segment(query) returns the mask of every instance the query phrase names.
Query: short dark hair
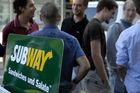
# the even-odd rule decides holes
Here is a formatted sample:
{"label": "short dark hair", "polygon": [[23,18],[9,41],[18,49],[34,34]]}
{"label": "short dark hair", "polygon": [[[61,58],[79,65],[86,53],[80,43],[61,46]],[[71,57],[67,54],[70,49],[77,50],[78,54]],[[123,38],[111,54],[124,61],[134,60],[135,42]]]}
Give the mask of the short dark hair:
{"label": "short dark hair", "polygon": [[113,9],[114,7],[117,8],[118,8],[118,7],[117,3],[113,0],[100,0],[98,3],[96,12],[98,13],[99,12],[105,7],[109,10]]}
{"label": "short dark hair", "polygon": [[136,12],[140,15],[140,0],[133,0],[134,3],[136,8]]}
{"label": "short dark hair", "polygon": [[14,12],[18,14],[18,15],[21,14],[21,10],[20,12],[19,7],[21,7],[25,8],[27,4],[27,0],[14,0],[13,5]]}
{"label": "short dark hair", "polygon": [[90,0],[83,0],[83,4],[84,6],[88,6],[88,1]]}

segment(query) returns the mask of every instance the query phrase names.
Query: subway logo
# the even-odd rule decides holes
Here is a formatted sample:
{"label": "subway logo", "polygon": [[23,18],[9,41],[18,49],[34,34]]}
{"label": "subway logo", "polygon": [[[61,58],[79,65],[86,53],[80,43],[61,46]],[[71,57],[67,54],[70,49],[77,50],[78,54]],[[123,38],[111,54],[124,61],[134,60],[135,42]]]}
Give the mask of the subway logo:
{"label": "subway logo", "polygon": [[52,50],[47,52],[46,54],[45,51],[40,49],[37,49],[29,47],[19,45],[15,45],[14,48],[13,53],[10,58],[12,62],[15,62],[20,64],[25,65],[28,67],[33,68],[37,69],[35,70],[43,71],[44,66],[48,59],[52,59],[53,57],[53,55]]}

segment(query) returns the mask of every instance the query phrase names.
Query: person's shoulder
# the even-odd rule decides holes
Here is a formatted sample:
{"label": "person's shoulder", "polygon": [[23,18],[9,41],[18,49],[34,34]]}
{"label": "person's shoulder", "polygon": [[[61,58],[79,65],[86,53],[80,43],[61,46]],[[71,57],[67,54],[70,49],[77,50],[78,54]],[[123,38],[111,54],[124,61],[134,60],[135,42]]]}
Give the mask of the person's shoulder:
{"label": "person's shoulder", "polygon": [[37,22],[33,21],[33,25],[38,26]]}
{"label": "person's shoulder", "polygon": [[10,26],[15,26],[15,21],[13,20],[9,22],[6,26],[12,27]]}
{"label": "person's shoulder", "polygon": [[136,34],[137,31],[135,27],[137,25],[134,25],[128,28],[121,32],[124,34],[128,35],[132,35]]}
{"label": "person's shoulder", "polygon": [[63,22],[67,22],[71,21],[72,17],[72,16],[68,17],[63,20]]}
{"label": "person's shoulder", "polygon": [[116,22],[112,24],[111,27],[116,28],[123,28],[123,24],[120,22]]}
{"label": "person's shoulder", "polygon": [[[32,26],[32,27],[37,30],[39,30],[39,26],[34,20]],[[35,30],[35,32],[36,32],[36,31]]]}
{"label": "person's shoulder", "polygon": [[65,43],[69,44],[71,47],[75,47],[76,49],[76,47],[79,43],[76,37],[74,37],[74,36],[62,31],[60,31],[61,35],[61,39],[63,39]]}
{"label": "person's shoulder", "polygon": [[87,25],[87,27],[94,28],[95,28],[99,27],[97,28],[101,27],[101,23],[96,19],[95,18],[91,19],[91,20]]}
{"label": "person's shoulder", "polygon": [[130,41],[130,38],[134,36],[136,34],[133,26],[130,27],[122,31],[119,37],[122,38],[120,39],[121,42],[121,39],[123,40],[127,40]]}
{"label": "person's shoulder", "polygon": [[88,23],[95,24],[99,24],[100,26],[101,23],[98,19],[95,18],[91,19],[92,20]]}
{"label": "person's shoulder", "polygon": [[4,26],[3,31],[7,30],[14,27],[15,25],[14,20],[12,20],[12,21],[5,25],[5,28]]}
{"label": "person's shoulder", "polygon": [[66,37],[72,38],[76,38],[75,37],[65,32],[60,30],[60,33]]}
{"label": "person's shoulder", "polygon": [[68,41],[72,41],[73,42],[77,41],[77,38],[75,37],[74,36],[62,31],[60,31],[61,35],[62,38]]}
{"label": "person's shoulder", "polygon": [[40,30],[38,30],[38,31],[30,33],[30,34],[27,35],[29,36],[39,36],[40,35],[42,31]]}
{"label": "person's shoulder", "polygon": [[113,23],[113,24],[109,26],[108,31],[114,32],[115,31],[120,30],[124,30],[124,28],[122,24],[118,22],[117,22]]}

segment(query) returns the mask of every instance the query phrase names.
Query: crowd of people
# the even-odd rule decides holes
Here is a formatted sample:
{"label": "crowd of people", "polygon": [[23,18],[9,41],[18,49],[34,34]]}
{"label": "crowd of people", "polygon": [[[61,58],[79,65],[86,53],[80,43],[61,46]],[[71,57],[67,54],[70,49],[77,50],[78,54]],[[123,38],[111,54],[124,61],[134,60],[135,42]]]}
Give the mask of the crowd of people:
{"label": "crowd of people", "polygon": [[[11,33],[15,34],[19,34],[32,36],[58,38],[64,40],[64,47],[61,72],[59,88],[59,93],[80,93],[83,91],[86,93],[140,93],[140,72],[139,68],[140,64],[139,59],[140,61],[140,54],[139,50],[140,46],[140,36],[139,38],[140,33],[139,29],[140,29],[140,0],[127,0],[123,7],[123,18],[118,22],[113,23],[108,29],[107,34],[107,43],[106,41],[106,37],[104,33],[104,28],[102,24],[104,22],[109,23],[110,19],[114,17],[114,15],[117,10],[118,6],[115,0],[99,0],[96,9],[96,13],[91,20],[88,20],[84,12],[88,6],[88,0],[73,0],[72,7],[72,11],[73,15],[69,17],[64,19],[62,23],[61,30],[57,27],[61,18],[60,11],[57,5],[52,2],[46,2],[42,7],[40,11],[40,19],[44,24],[43,28],[39,29],[38,25],[33,19],[36,8],[33,0],[14,0],[13,5],[14,11],[16,15],[15,19],[7,24],[4,28],[2,32],[3,33],[2,38],[2,45],[0,45],[0,56],[5,58],[5,53],[7,42],[8,35]],[[137,14],[137,22],[133,25],[133,21]],[[76,74],[74,78],[72,75],[72,72]],[[107,59],[104,58],[107,56]]]}

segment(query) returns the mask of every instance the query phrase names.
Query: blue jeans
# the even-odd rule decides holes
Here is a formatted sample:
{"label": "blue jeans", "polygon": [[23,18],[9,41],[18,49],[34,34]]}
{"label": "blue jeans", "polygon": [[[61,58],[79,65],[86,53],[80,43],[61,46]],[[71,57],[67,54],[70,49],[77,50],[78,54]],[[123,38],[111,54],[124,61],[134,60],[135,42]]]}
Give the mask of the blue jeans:
{"label": "blue jeans", "polygon": [[112,91],[112,93],[127,93],[123,82],[120,80],[120,78],[119,74],[118,74],[116,69],[109,69],[109,78],[110,84]]}

